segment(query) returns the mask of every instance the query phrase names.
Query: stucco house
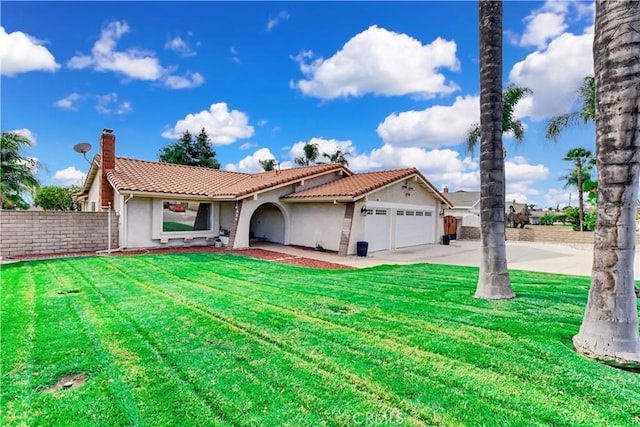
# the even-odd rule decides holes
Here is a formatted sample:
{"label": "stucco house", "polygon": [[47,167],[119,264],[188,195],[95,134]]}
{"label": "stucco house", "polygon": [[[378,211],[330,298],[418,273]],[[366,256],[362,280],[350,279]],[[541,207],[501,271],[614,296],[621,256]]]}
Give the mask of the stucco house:
{"label": "stucco house", "polygon": [[211,245],[219,240],[232,249],[248,248],[253,239],[306,247],[321,247],[343,255],[356,254],[357,241],[367,241],[369,252],[439,242],[443,231],[443,210],[453,207],[451,202],[442,194],[415,168],[408,168],[356,174],[341,164],[326,164],[250,174],[124,158],[115,156],[115,134],[106,128],[100,137],[100,153],[94,157],[82,189],[85,210],[92,211],[111,209],[119,216],[119,246],[124,249],[188,245]]}

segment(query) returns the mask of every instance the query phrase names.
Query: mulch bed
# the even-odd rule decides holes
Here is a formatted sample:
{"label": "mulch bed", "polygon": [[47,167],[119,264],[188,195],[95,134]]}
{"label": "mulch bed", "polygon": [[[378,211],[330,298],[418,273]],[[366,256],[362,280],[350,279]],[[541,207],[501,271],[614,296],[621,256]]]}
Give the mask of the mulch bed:
{"label": "mulch bed", "polygon": [[[109,255],[102,251],[99,255],[106,256],[123,256],[153,254],[203,253],[201,252],[222,253],[228,253],[246,256],[258,259],[303,267],[325,269],[352,269],[352,267],[336,263],[329,262],[291,255],[269,250],[254,248],[234,250],[209,246],[194,246],[190,247],[175,247],[141,250],[129,250],[114,252]],[[72,252],[68,253],[23,255],[6,258],[6,260],[32,260],[86,256],[97,256],[96,252]]]}

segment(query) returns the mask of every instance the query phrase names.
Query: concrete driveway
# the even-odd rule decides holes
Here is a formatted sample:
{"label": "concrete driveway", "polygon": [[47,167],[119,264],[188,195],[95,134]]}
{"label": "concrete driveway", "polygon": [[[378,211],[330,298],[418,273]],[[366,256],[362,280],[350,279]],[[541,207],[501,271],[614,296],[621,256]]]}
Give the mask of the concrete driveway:
{"label": "concrete driveway", "polygon": [[[358,268],[362,268],[385,264],[404,264],[425,263],[474,266],[479,266],[481,258],[480,241],[454,240],[448,245],[434,244],[417,246],[389,251],[382,251],[370,253],[365,257],[350,256],[342,257],[332,253],[326,253],[267,243],[256,246],[262,248],[284,253],[290,255],[310,258],[347,265]],[[544,243],[507,241],[507,260],[509,269],[525,270],[585,276],[590,276],[593,257],[593,245],[565,245]],[[636,253],[635,278],[639,279],[638,253]]]}

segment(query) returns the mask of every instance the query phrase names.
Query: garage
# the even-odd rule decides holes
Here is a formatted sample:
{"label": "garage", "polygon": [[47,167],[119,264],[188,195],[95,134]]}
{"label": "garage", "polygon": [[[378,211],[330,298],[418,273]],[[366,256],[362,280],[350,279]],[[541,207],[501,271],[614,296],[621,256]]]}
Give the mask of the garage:
{"label": "garage", "polygon": [[433,211],[405,209],[378,208],[365,210],[365,240],[369,242],[368,249],[371,252],[418,245],[435,243],[435,220]]}
{"label": "garage", "polygon": [[414,210],[396,210],[396,217],[395,247],[399,248],[424,244],[435,242],[435,220],[432,211]]}
{"label": "garage", "polygon": [[389,249],[390,237],[390,227],[391,209],[366,209],[365,226],[365,240],[368,241],[368,249],[370,252]]}

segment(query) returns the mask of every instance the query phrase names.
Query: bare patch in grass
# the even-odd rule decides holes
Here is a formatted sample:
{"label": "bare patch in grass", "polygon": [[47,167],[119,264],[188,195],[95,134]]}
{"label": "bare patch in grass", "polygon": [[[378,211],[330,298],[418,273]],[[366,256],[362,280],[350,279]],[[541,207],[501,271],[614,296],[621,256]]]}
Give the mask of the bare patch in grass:
{"label": "bare patch in grass", "polygon": [[81,291],[77,289],[73,289],[71,290],[66,290],[58,291],[57,293],[60,295],[71,295],[80,293]]}
{"label": "bare patch in grass", "polygon": [[54,393],[58,391],[76,388],[80,386],[85,383],[88,379],[87,375],[83,373],[79,374],[68,375],[61,378],[52,386],[45,390],[45,393]]}

